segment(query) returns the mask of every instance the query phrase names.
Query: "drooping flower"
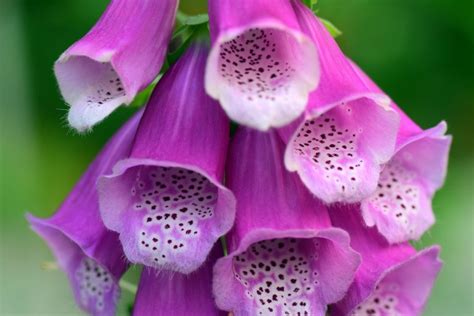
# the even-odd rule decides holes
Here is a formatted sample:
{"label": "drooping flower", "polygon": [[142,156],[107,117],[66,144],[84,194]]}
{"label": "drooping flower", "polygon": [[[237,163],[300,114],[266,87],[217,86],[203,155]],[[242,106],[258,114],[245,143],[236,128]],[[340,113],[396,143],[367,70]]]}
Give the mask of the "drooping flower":
{"label": "drooping flower", "polygon": [[[401,124],[397,139],[396,152],[389,162],[385,165],[382,171],[377,189],[371,196],[362,201],[361,207],[364,220],[368,226],[376,226],[379,232],[391,243],[403,242],[412,239],[419,239],[425,231],[431,227],[435,220],[432,208],[432,198],[436,190],[442,186],[446,175],[451,137],[445,135],[447,127],[445,121],[428,130],[423,130],[406,115],[394,102],[392,106],[399,112],[401,119]],[[375,91],[381,91],[371,79],[354,64],[354,68],[365,82]]]}
{"label": "drooping flower", "polygon": [[222,256],[222,249],[220,243],[216,243],[207,260],[199,269],[187,275],[170,271],[158,271],[152,268],[145,268],[142,272],[137,294],[134,304],[133,311],[133,315],[140,316],[166,316],[171,315],[182,316],[186,315],[207,316],[224,316],[228,314],[219,310],[215,304],[212,292],[212,269],[213,265],[218,258]]}
{"label": "drooping flower", "polygon": [[113,137],[94,161],[55,214],[47,219],[40,219],[31,215],[27,216],[33,230],[44,239],[53,252],[60,267],[64,270],[68,277],[77,303],[82,309],[93,315],[114,315],[116,305],[120,292],[118,282],[128,266],[117,234],[106,229],[101,220],[96,189],[96,182],[99,176],[110,171],[114,163],[128,155],[142,112],[139,112]]}
{"label": "drooping flower", "polygon": [[285,125],[295,119],[304,111],[310,92],[317,87],[319,76],[317,53],[313,44],[302,32],[288,0],[244,0],[240,1],[224,0],[209,0],[209,9],[211,37],[213,44],[206,69],[205,84],[207,94],[218,100],[230,118],[240,123],[262,130]]}
{"label": "drooping flower", "polygon": [[208,52],[208,43],[196,42],[164,76],[157,85],[147,106],[139,127],[130,156],[115,165],[113,174],[101,178],[99,182],[99,192],[102,218],[109,229],[118,232],[126,255],[131,262],[188,273],[198,268],[204,261],[216,240],[231,228],[235,213],[235,200],[232,193],[220,183],[223,177],[229,134],[229,121],[218,104],[206,95],[203,84],[204,70]]}
{"label": "drooping flower", "polygon": [[129,104],[134,98],[137,93],[151,83],[157,75],[163,63],[171,33],[178,4],[178,0],[153,0],[145,1],[123,0],[112,0],[105,12],[94,27],[81,39],[75,43],[63,53],[55,64],[54,70],[63,98],[71,106],[68,117],[69,124],[74,128],[80,131],[86,130],[102,120],[123,103]]}
{"label": "drooping flower", "polygon": [[341,202],[358,202],[372,194],[376,189],[382,164],[386,163],[393,154],[399,122],[397,112],[390,108],[390,99],[382,93],[375,93],[361,80],[348,62],[336,43],[324,26],[312,12],[299,1],[291,1],[303,30],[314,42],[318,49],[321,72],[321,80],[317,90],[311,93],[305,115],[297,121],[286,127],[280,129],[280,133],[287,145],[285,156],[285,165],[288,170],[297,172],[305,184],[315,195],[326,203]]}
{"label": "drooping flower", "polygon": [[370,228],[365,225],[358,209],[354,206],[337,206],[331,208],[329,214],[334,225],[347,231],[351,237],[351,246],[362,255],[362,262],[358,269],[355,280],[345,297],[331,308],[331,315],[338,316],[352,315],[357,316],[390,315],[399,315],[410,316],[421,315],[442,264],[439,258],[439,246],[434,246],[418,252],[407,243],[391,245],[377,232],[375,228]]}
{"label": "drooping flower", "polygon": [[235,136],[229,158],[227,180],[238,201],[236,223],[228,235],[229,255],[218,260],[214,269],[213,291],[219,308],[229,311],[236,315],[324,315],[328,304],[333,303],[341,299],[351,283],[360,258],[349,246],[349,236],[342,230],[331,227],[327,209],[307,191],[296,175],[285,171],[283,164],[284,145],[274,131],[263,133],[246,129],[240,129]]}

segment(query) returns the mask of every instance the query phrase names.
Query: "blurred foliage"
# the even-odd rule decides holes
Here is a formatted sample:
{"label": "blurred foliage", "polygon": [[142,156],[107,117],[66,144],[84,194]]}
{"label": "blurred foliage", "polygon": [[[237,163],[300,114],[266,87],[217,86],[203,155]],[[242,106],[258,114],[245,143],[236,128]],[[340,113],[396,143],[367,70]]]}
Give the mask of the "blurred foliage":
{"label": "blurred foliage", "polygon": [[[26,315],[79,314],[72,300],[65,276],[61,273],[40,271],[40,263],[53,257],[41,240],[30,232],[24,219],[24,212],[30,211],[39,216],[51,215],[102,145],[136,108],[120,108],[88,135],[78,135],[67,127],[65,120],[67,107],[59,95],[52,69],[55,59],[72,43],[89,30],[106,6],[107,0],[84,0],[76,1],[0,0],[0,100],[3,108],[0,117],[0,239],[1,243],[0,266],[0,315]],[[445,188],[437,194],[433,204],[438,220],[437,225],[416,245],[422,247],[434,243],[442,244],[445,267],[435,288],[426,315],[472,315],[473,279],[473,254],[472,245],[474,157],[472,138],[474,134],[474,82],[473,78],[474,28],[472,0],[449,2],[438,0],[319,0],[317,13],[334,23],[344,34],[337,39],[345,53],[358,63],[398,104],[424,128],[432,127],[441,120],[447,120],[450,132],[454,137],[449,174]],[[182,0],[182,10],[189,14],[204,13],[206,9],[204,1]],[[122,301],[121,314],[127,314],[127,308],[134,298],[126,293]],[[134,268],[126,277],[136,283],[138,271]]]}

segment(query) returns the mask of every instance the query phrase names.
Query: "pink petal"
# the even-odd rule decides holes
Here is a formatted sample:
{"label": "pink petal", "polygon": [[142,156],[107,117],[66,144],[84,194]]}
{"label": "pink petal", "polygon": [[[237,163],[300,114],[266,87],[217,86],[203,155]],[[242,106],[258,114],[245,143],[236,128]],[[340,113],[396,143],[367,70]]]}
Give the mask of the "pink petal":
{"label": "pink petal", "polygon": [[229,186],[238,199],[236,224],[228,236],[229,255],[218,260],[214,269],[214,293],[218,307],[231,312],[235,315],[282,314],[287,313],[295,316],[298,312],[313,315],[324,315],[328,304],[333,303],[342,298],[352,280],[359,261],[358,257],[349,246],[349,236],[342,231],[331,227],[326,208],[309,193],[300,182],[297,176],[289,173],[284,169],[282,160],[284,145],[275,132],[262,133],[240,128],[235,136],[231,150],[227,177]]}
{"label": "pink petal", "polygon": [[395,148],[396,135],[399,125],[397,112],[390,108],[388,97],[370,88],[361,80],[324,26],[311,11],[298,1],[292,3],[303,30],[314,42],[319,52],[321,71],[321,82],[317,90],[311,93],[305,116],[299,119],[299,123],[281,129],[280,133],[287,144],[285,156],[285,165],[288,170],[297,172],[310,191],[326,203],[341,202],[358,202],[371,194],[376,188],[381,166],[389,160]]}
{"label": "pink petal", "polygon": [[104,13],[95,26],[82,38],[65,51],[55,64],[55,72],[62,95],[71,108],[68,117],[69,122],[72,127],[80,131],[86,130],[101,121],[119,106],[124,103],[129,104],[138,92],[150,84],[158,74],[166,55],[168,42],[173,28],[178,0],[151,0],[145,1],[123,0],[112,0]]}
{"label": "pink petal", "polygon": [[230,229],[234,221],[235,201],[232,193],[221,184],[223,176],[229,133],[229,123],[224,113],[215,102],[205,94],[203,83],[204,70],[208,49],[205,43],[195,43],[165,75],[155,88],[142,119],[129,157],[116,165],[112,174],[101,178],[99,183],[101,214],[105,224],[108,228],[119,233],[127,257],[130,261],[161,269],[165,268],[189,274],[203,263],[216,240]]}
{"label": "pink petal", "polygon": [[209,7],[211,36],[213,44],[207,65],[205,83],[207,94],[218,100],[230,118],[242,124],[262,130],[282,126],[292,121],[304,111],[309,93],[317,87],[319,76],[319,70],[316,51],[314,45],[302,32],[289,2],[285,0],[258,0],[248,1],[210,0]]}

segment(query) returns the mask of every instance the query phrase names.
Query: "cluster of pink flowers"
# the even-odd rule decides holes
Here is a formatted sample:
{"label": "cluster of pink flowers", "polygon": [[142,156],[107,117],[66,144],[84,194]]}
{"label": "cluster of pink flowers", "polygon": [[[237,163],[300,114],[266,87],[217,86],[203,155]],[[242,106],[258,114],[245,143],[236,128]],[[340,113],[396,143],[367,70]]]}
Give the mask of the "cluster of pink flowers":
{"label": "cluster of pink flowers", "polygon": [[[91,315],[114,315],[120,292],[119,280],[132,263],[144,266],[133,309],[134,315],[282,315],[420,315],[441,267],[438,245],[417,252],[408,241],[419,239],[435,221],[430,200],[444,182],[451,139],[444,123],[423,131],[342,52],[321,21],[299,0],[209,0],[209,37],[199,32],[189,38],[186,52],[162,75],[144,109],[138,111],[109,141],[53,217],[44,220],[28,215],[32,228],[49,244],[61,268],[67,273],[78,305]],[[113,0],[95,26],[59,58],[54,69],[63,98],[70,105],[69,124],[79,131],[88,130],[122,104],[130,104],[139,92],[151,84],[162,68],[175,21],[178,0]],[[240,124],[235,133],[230,133],[230,119]]]}

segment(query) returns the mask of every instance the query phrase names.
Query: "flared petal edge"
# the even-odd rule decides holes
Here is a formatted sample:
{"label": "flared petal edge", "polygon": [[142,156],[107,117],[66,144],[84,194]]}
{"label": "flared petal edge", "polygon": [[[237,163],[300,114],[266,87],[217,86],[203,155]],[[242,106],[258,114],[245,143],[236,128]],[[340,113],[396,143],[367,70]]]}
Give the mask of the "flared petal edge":
{"label": "flared petal edge", "polygon": [[360,290],[352,286],[348,296],[333,306],[332,311],[335,316],[341,316],[352,315],[357,316],[378,315],[378,313],[394,313],[402,315],[412,316],[421,315],[428,299],[437,276],[442,266],[442,262],[439,258],[440,246],[432,246],[417,253],[406,260],[386,270],[372,287],[367,297],[360,297]]}
{"label": "flared petal edge", "polygon": [[[205,90],[213,98],[219,100],[221,105],[230,118],[239,123],[261,130],[266,130],[272,127],[279,127],[289,123],[303,113],[308,99],[309,93],[315,89],[319,82],[319,66],[317,52],[311,40],[301,32],[287,26],[278,20],[270,19],[262,19],[241,27],[236,27],[225,30],[216,38],[209,55],[205,76]],[[277,46],[277,41],[283,37],[285,44]],[[254,44],[255,38],[262,39],[262,43]],[[311,59],[311,63],[303,62]]]}
{"label": "flared petal edge", "polygon": [[[66,274],[69,280],[77,305],[82,309],[91,315],[106,316],[110,316],[115,315],[116,305],[120,296],[120,292],[119,279],[126,270],[128,265],[124,260],[122,265],[118,265],[114,267],[107,267],[94,258],[90,257],[72,240],[59,229],[45,220],[37,218],[28,213],[26,217],[31,226],[32,230],[42,237],[51,249],[61,268]],[[120,253],[122,249],[117,249]]]}
{"label": "flared petal edge", "polygon": [[279,311],[294,314],[299,312],[314,315],[324,315],[328,304],[335,302],[343,297],[354,278],[355,273],[360,262],[360,257],[349,245],[349,237],[346,232],[336,228],[329,228],[318,231],[306,229],[300,230],[279,231],[266,229],[256,230],[247,234],[240,243],[238,248],[225,257],[219,259],[214,267],[213,291],[218,307],[224,310],[231,311],[234,315],[263,314]]}
{"label": "flared petal edge", "polygon": [[165,161],[130,158],[117,163],[111,175],[101,177],[98,182],[99,200],[102,219],[109,229],[118,232],[126,255],[131,262],[139,263],[159,269],[167,269],[187,274],[197,269],[205,260],[214,243],[232,227],[235,216],[235,198],[232,192],[225,187],[213,176],[194,166]]}
{"label": "flared petal edge", "polygon": [[[390,99],[382,94],[368,94],[354,95],[329,105],[307,112],[287,143],[284,160],[287,170],[298,173],[305,186],[320,199],[327,203],[343,202],[350,203],[359,202],[375,191],[382,165],[390,160],[395,150],[396,137],[399,126],[399,114],[390,107]],[[283,132],[288,136],[288,130]]]}
{"label": "flared petal edge", "polygon": [[378,231],[391,243],[397,243],[412,240],[417,240],[435,223],[435,219],[432,208],[432,199],[435,191],[441,187],[446,177],[449,149],[451,142],[451,136],[445,136],[446,128],[446,123],[442,122],[435,127],[421,132],[407,139],[398,145],[398,149],[393,158],[384,167],[381,173],[379,182],[376,191],[369,197],[362,201],[361,205],[362,213],[365,223],[369,226],[377,226]]}

